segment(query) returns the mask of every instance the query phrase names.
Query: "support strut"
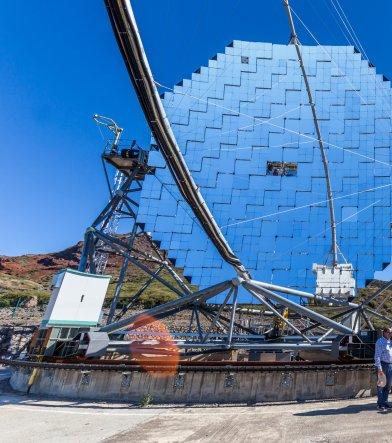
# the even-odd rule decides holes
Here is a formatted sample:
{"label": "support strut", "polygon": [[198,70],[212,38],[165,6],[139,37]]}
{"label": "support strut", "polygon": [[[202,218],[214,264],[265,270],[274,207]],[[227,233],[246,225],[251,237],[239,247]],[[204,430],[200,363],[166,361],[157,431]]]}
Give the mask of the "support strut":
{"label": "support strut", "polygon": [[313,100],[312,94],[307,74],[305,68],[299,42],[291,12],[291,9],[289,4],[289,0],[283,0],[284,5],[288,16],[288,20],[291,33],[290,43],[294,45],[296,50],[306,89],[311,110],[318,141],[324,170],[327,192],[327,197],[330,217],[331,237],[331,242],[332,266],[335,267],[338,262],[338,252],[336,228],[335,210],[334,209],[333,197],[327,156],[325,150],[316,110],[315,104]]}

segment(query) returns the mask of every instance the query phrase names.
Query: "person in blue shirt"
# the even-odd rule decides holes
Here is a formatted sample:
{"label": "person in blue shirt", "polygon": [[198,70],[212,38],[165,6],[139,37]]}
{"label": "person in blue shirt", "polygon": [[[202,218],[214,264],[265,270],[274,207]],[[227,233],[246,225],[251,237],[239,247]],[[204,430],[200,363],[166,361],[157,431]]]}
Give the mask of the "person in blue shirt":
{"label": "person in blue shirt", "polygon": [[384,328],[382,336],[377,340],[375,348],[375,365],[378,371],[378,376],[385,374],[386,380],[386,385],[382,387],[377,386],[377,394],[378,398],[377,403],[377,409],[381,410],[392,409],[392,405],[388,404],[388,395],[390,391],[392,382],[392,329],[390,328]]}

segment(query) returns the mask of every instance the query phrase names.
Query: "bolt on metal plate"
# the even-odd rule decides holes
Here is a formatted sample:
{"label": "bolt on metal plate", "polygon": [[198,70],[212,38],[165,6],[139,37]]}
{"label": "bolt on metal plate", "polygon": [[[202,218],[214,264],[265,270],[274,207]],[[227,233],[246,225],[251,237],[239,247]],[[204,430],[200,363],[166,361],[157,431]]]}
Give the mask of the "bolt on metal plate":
{"label": "bolt on metal plate", "polygon": [[130,372],[124,372],[123,374],[122,372],[121,387],[122,388],[127,388],[129,387],[131,383],[132,375]]}
{"label": "bolt on metal plate", "polygon": [[281,386],[285,388],[288,388],[292,386],[293,382],[293,377],[291,373],[282,373]]}
{"label": "bolt on metal plate", "polygon": [[234,386],[236,383],[236,381],[234,373],[228,373],[230,374],[226,374],[224,384],[225,388],[227,388],[234,387]]}
{"label": "bolt on metal plate", "polygon": [[46,377],[49,382],[52,382],[54,378],[54,373],[56,372],[52,369],[51,369],[47,371],[47,375]]}
{"label": "bolt on metal plate", "polygon": [[88,371],[82,371],[82,375],[80,384],[86,386],[90,384],[91,377],[90,376],[90,372]]}
{"label": "bolt on metal plate", "polygon": [[185,377],[185,373],[182,372],[177,374],[174,380],[174,387],[177,388],[182,388],[184,387]]}
{"label": "bolt on metal plate", "polygon": [[334,386],[335,384],[335,373],[333,372],[328,372],[327,374],[326,372],[325,385],[328,386]]}

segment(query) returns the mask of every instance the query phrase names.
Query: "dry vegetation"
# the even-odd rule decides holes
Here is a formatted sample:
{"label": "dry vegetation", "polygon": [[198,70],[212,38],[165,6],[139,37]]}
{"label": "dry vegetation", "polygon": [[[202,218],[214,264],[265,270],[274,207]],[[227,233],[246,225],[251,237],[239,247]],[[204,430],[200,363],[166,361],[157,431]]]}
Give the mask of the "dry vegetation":
{"label": "dry vegetation", "polygon": [[[30,255],[15,257],[0,256],[0,324],[37,324],[42,316],[44,308],[50,296],[49,286],[54,273],[63,268],[77,268],[81,251],[82,243],[77,244],[57,253]],[[154,282],[143,294],[136,309],[149,308],[176,298],[172,292],[158,282]],[[126,303],[127,298],[136,292],[146,280],[146,273],[131,265],[128,269],[127,276],[123,288],[120,303]],[[392,288],[384,291],[381,296],[369,304],[371,308],[388,317],[392,317]],[[360,302],[380,288],[383,282],[374,281],[367,288],[358,290],[358,295],[354,301]],[[117,277],[121,259],[119,256],[114,255],[109,257],[107,269],[108,274]],[[109,306],[115,287],[116,281],[114,277],[110,283],[105,305]],[[151,253],[151,249],[146,239],[140,238],[136,246],[141,250]],[[317,307],[316,309],[329,317],[337,313],[336,309]],[[189,314],[185,312],[178,320],[182,326],[188,322]],[[384,327],[383,321],[374,319],[375,327]],[[162,276],[170,280],[170,276],[162,272]],[[256,304],[251,308],[257,308]],[[150,269],[155,269],[153,265]]]}
{"label": "dry vegetation", "polygon": [[[44,254],[34,254],[15,257],[0,256],[0,323],[18,322],[18,324],[37,322],[42,316],[43,309],[50,297],[50,285],[53,275],[58,271],[65,268],[77,268],[83,243],[79,243],[60,252]],[[176,298],[170,290],[158,282],[155,282],[141,295],[138,308],[149,308]],[[145,272],[130,264],[123,287],[119,307],[141,287],[148,277]],[[122,258],[116,255],[110,255],[105,273],[113,276],[109,287],[105,305],[109,305],[113,295]],[[148,241],[144,237],[138,238],[135,245],[138,249],[149,253],[153,253]],[[162,271],[161,276],[174,284],[169,274]],[[157,265],[150,265],[150,270],[155,270]],[[182,270],[177,270],[180,274]]]}

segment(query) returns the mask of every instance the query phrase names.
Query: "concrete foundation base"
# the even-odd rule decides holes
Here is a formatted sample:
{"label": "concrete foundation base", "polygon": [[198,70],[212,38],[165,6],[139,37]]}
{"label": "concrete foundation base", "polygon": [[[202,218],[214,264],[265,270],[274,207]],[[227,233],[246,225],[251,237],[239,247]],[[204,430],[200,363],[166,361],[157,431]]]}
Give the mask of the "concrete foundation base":
{"label": "concrete foundation base", "polygon": [[[375,395],[376,377],[373,370],[369,365],[349,368],[332,367],[328,368],[308,368],[301,370],[254,369],[243,371],[189,370],[169,376],[158,372],[151,373],[134,371],[108,370],[84,370],[53,368],[36,369],[34,380],[29,392],[34,394],[75,399],[122,401],[137,404],[146,399],[155,404],[167,404],[250,403],[336,399],[365,397]],[[14,367],[10,382],[14,390],[27,393],[29,380],[33,369],[28,367]]]}

